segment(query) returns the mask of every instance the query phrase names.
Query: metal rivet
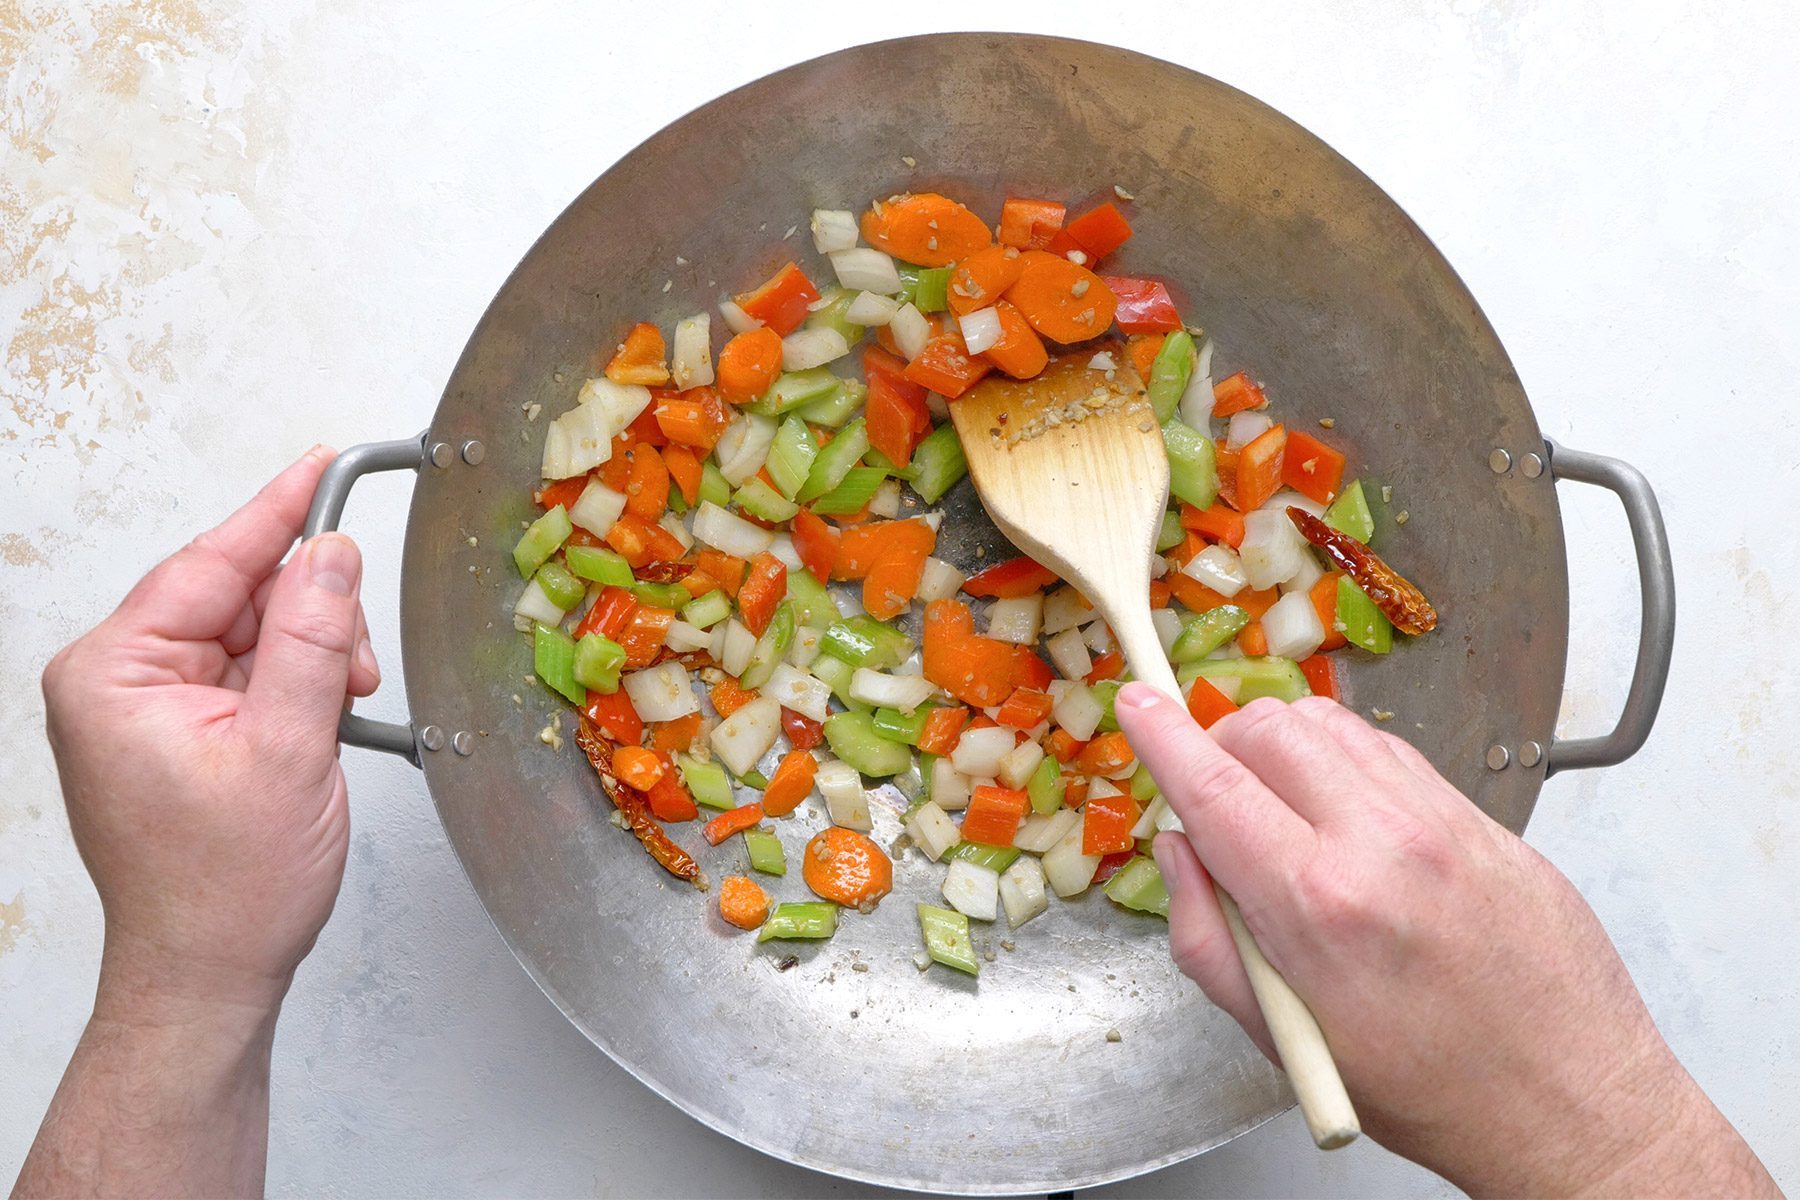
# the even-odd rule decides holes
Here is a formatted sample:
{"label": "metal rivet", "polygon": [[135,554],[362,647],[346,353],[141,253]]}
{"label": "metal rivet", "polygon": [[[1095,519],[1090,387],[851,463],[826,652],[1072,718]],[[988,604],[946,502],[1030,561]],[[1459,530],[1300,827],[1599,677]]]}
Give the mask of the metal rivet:
{"label": "metal rivet", "polygon": [[456,754],[466,757],[472,753],[474,743],[472,734],[467,731],[459,731],[451,738],[451,745]]}
{"label": "metal rivet", "polygon": [[420,732],[420,740],[426,749],[432,751],[441,750],[445,744],[445,734],[441,727],[434,725],[427,725]]}
{"label": "metal rivet", "polygon": [[1544,468],[1544,463],[1542,457],[1535,453],[1527,453],[1522,458],[1520,468],[1523,475],[1527,478],[1535,479],[1542,475]]}
{"label": "metal rivet", "polygon": [[1542,745],[1534,741],[1526,741],[1519,747],[1518,760],[1522,767],[1533,767],[1541,761],[1543,753]]}
{"label": "metal rivet", "polygon": [[1502,448],[1495,448],[1489,453],[1488,462],[1490,469],[1496,474],[1504,474],[1510,469],[1512,462],[1512,457],[1508,451]]}
{"label": "metal rivet", "polygon": [[455,459],[455,450],[451,445],[445,442],[437,442],[431,446],[429,452],[432,463],[439,468],[448,468]]}
{"label": "metal rivet", "polygon": [[1486,755],[1486,764],[1491,770],[1498,771],[1507,767],[1510,761],[1510,754],[1506,747],[1496,744],[1489,748]]}
{"label": "metal rivet", "polygon": [[461,447],[461,456],[464,462],[471,466],[478,465],[483,461],[485,454],[485,447],[479,440],[471,439],[464,442]]}

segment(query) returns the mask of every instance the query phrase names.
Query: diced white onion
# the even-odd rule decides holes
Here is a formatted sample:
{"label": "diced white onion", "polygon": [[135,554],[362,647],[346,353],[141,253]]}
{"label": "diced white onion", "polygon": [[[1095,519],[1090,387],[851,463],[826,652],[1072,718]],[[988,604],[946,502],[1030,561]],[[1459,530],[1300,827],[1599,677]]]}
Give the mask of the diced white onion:
{"label": "diced white onion", "polygon": [[602,537],[611,529],[623,513],[627,497],[605,485],[597,476],[590,479],[576,502],[569,510],[570,520],[576,525]]}
{"label": "diced white onion", "polygon": [[1102,856],[1082,854],[1082,829],[1079,821],[1043,856],[1041,864],[1051,889],[1060,897],[1067,898],[1082,893],[1090,884],[1099,865]]}
{"label": "diced white onion", "polygon": [[1018,744],[1001,760],[996,771],[996,778],[1008,788],[1017,789],[1025,787],[1031,776],[1045,756],[1043,748],[1034,740],[1027,740]]}
{"label": "diced white onion", "polygon": [[892,257],[868,246],[830,252],[829,256],[840,285],[854,291],[868,291],[883,295],[892,295],[903,290],[903,285]]}
{"label": "diced white onion", "polygon": [[853,700],[879,707],[891,707],[909,714],[933,694],[936,686],[921,676],[896,676],[865,667],[855,669],[849,687],[849,694]]}
{"label": "diced white onion", "polygon": [[1175,641],[1185,627],[1180,617],[1172,608],[1160,608],[1152,611],[1151,618],[1165,656],[1171,651]]}
{"label": "diced white onion", "polygon": [[675,387],[681,390],[713,383],[714,373],[710,344],[710,313],[701,312],[678,322],[675,328],[672,345],[671,377]]}
{"label": "diced white onion", "polygon": [[1056,723],[1078,741],[1086,741],[1092,738],[1104,714],[1101,705],[1095,700],[1087,686],[1077,677],[1055,681],[1049,686],[1053,697],[1053,717]]}
{"label": "diced white onion", "polygon": [[1010,928],[1016,929],[1047,909],[1047,900],[1044,870],[1037,859],[1027,855],[1016,859],[1001,875],[999,881],[999,894]]}
{"label": "diced white onion", "polygon": [[701,629],[677,618],[671,622],[666,632],[665,641],[669,648],[679,653],[706,649],[710,647],[712,639],[712,631]]}
{"label": "diced white onion", "polygon": [[861,291],[852,300],[845,311],[845,319],[852,324],[870,327],[876,327],[888,325],[899,308],[899,302],[895,299],[868,291]]}
{"label": "diced white onion", "polygon": [[1273,426],[1273,419],[1263,410],[1244,410],[1231,415],[1227,422],[1227,444],[1229,448],[1242,448]]}
{"label": "diced white onion", "polygon": [[1123,790],[1114,784],[1109,778],[1098,776],[1091,776],[1088,794],[1088,799],[1109,797],[1124,794]]}
{"label": "diced white onion", "polygon": [[947,811],[956,811],[966,808],[970,800],[972,788],[969,778],[958,771],[949,757],[939,757],[933,760],[931,770],[930,791],[932,803]]}
{"label": "diced white onion", "polygon": [[759,691],[776,699],[780,705],[815,721],[823,722],[830,714],[829,705],[831,694],[829,685],[784,661],[775,667],[770,678]]}
{"label": "diced white onion", "polygon": [[699,702],[693,690],[686,668],[678,661],[670,660],[655,666],[623,675],[621,685],[639,716],[647,723],[674,720],[700,710]]}
{"label": "diced white onion", "polygon": [[726,619],[713,624],[709,631],[711,635],[711,642],[708,648],[708,652],[715,662],[723,662],[725,646],[728,639],[730,622]]}
{"label": "diced white onion", "polygon": [[1245,515],[1245,535],[1238,554],[1250,586],[1259,590],[1268,588],[1285,581],[1303,569],[1303,560],[1309,544],[1283,511],[1258,510]]}
{"label": "diced white onion", "polygon": [[1233,597],[1249,584],[1248,577],[1237,553],[1225,545],[1210,545],[1189,560],[1183,569],[1183,574],[1228,598]]}
{"label": "diced white onion", "polygon": [[774,540],[774,534],[709,501],[703,501],[694,514],[693,535],[697,540],[726,554],[747,559],[770,548]]}
{"label": "diced white onion", "polygon": [[1242,683],[1242,678],[1234,676],[1226,676],[1201,677],[1211,684],[1227,699],[1236,704]]}
{"label": "diced white onion", "polygon": [[724,300],[718,306],[725,324],[734,334],[747,332],[763,326],[764,322],[752,316],[732,300]]}
{"label": "diced white onion", "polygon": [[1288,507],[1297,507],[1322,520],[1327,507],[1295,490],[1284,488],[1276,493],[1260,507],[1265,510],[1285,512]]}
{"label": "diced white onion", "polygon": [[928,391],[926,395],[927,408],[934,420],[939,421],[947,421],[950,417],[948,399],[935,391]]}
{"label": "diced white onion", "polygon": [[1264,613],[1261,620],[1270,655],[1297,660],[1307,658],[1317,650],[1325,638],[1325,631],[1309,595],[1301,590],[1285,595]]}
{"label": "diced white onion", "polygon": [[799,329],[783,338],[782,366],[784,371],[801,371],[824,365],[846,355],[850,349],[843,334],[828,326],[813,326]]}
{"label": "diced white onion", "polygon": [[603,377],[586,380],[580,391],[576,406],[555,419],[547,433],[542,470],[543,478],[560,479],[584,473],[611,458],[611,441],[649,405],[649,390],[641,386],[617,384]]}
{"label": "diced white onion", "polygon": [[1086,626],[1082,631],[1084,639],[1091,652],[1095,654],[1104,654],[1115,648],[1116,642],[1109,626],[1103,621],[1096,621]]}
{"label": "diced white onion", "polygon": [[1309,550],[1301,555],[1301,567],[1281,585],[1283,592],[1300,591],[1308,591],[1326,574],[1325,569],[1320,563],[1316,554]]}
{"label": "diced white onion", "polygon": [[722,651],[719,657],[720,667],[733,678],[740,676],[748,664],[758,638],[734,617],[723,623],[724,635]]}
{"label": "diced white onion", "polygon": [[1108,351],[1102,351],[1093,355],[1087,364],[1088,370],[1099,371],[1112,371],[1117,369],[1117,363],[1112,353]]}
{"label": "diced white onion", "polygon": [[1082,680],[1093,668],[1092,659],[1079,627],[1071,627],[1045,639],[1045,645],[1052,663],[1065,680]]}
{"label": "diced white onion", "polygon": [[1178,405],[1178,413],[1182,422],[1204,434],[1209,430],[1212,410],[1214,405],[1213,382],[1209,374],[1196,368],[1192,373]]}
{"label": "diced white onion", "polygon": [[964,730],[951,757],[952,764],[958,772],[970,777],[987,777],[996,775],[1000,763],[1015,746],[1016,740],[1014,730],[1001,726],[990,726],[979,729]]}
{"label": "diced white onion", "polygon": [[778,426],[773,418],[741,411],[720,437],[714,452],[721,474],[735,487],[754,475],[764,464]]}
{"label": "diced white onion", "polygon": [[987,611],[988,626],[986,636],[994,640],[1023,645],[1032,645],[1037,642],[1042,621],[1043,597],[1040,592],[1027,596],[994,600]]}
{"label": "diced white onion", "polygon": [[1065,584],[1049,592],[1045,597],[1042,618],[1042,634],[1053,635],[1099,618],[1099,613],[1073,586]]}
{"label": "diced white onion", "polygon": [[933,802],[918,807],[906,824],[906,830],[918,847],[934,862],[940,860],[945,853],[960,841],[960,830],[944,811]]}
{"label": "diced white onion", "polygon": [[921,353],[930,337],[931,330],[929,321],[912,303],[902,304],[888,323],[903,357],[911,361]]}
{"label": "diced white onion", "polygon": [[1157,830],[1156,821],[1160,814],[1168,807],[1166,801],[1161,795],[1157,795],[1143,811],[1139,819],[1130,832],[1131,837],[1139,839],[1152,837]]}
{"label": "diced white onion", "polygon": [[1153,580],[1162,578],[1168,573],[1168,560],[1162,556],[1153,553],[1150,560],[1150,575]]}
{"label": "diced white onion", "polygon": [[987,921],[994,921],[998,912],[999,874],[994,870],[963,859],[958,859],[951,862],[942,886],[942,894],[950,906],[972,919]]}
{"label": "diced white onion", "polygon": [[771,698],[760,696],[737,710],[713,729],[708,741],[716,756],[734,776],[740,776],[753,769],[758,761],[771,747],[780,731],[780,705]]}
{"label": "diced white onion", "polygon": [[815,249],[822,254],[848,250],[855,247],[859,234],[856,216],[848,210],[814,209],[808,222]]}
{"label": "diced white onion", "polygon": [[1049,850],[1080,822],[1080,813],[1073,809],[1061,808],[1049,814],[1028,814],[1013,838],[1015,847],[1028,853],[1041,854]]}
{"label": "diced white onion", "polygon": [[900,513],[901,492],[899,481],[890,478],[882,481],[870,502],[870,515],[891,519],[898,517]]}
{"label": "diced white onion", "polygon": [[681,517],[672,512],[665,512],[659,520],[658,525],[673,536],[681,545],[684,552],[692,547],[694,540],[685,523]]}
{"label": "diced white onion", "polygon": [[[1203,333],[1197,337],[1196,356],[1191,377],[1209,377],[1213,374],[1212,365],[1216,346],[1211,336]],[[1207,389],[1209,414],[1211,403],[1211,385],[1209,381]],[[1205,425],[1195,427],[1204,431]]]}
{"label": "diced white onion", "polygon": [[963,572],[947,562],[934,556],[926,559],[916,597],[922,602],[951,599],[956,595],[966,577]]}
{"label": "diced white onion", "polygon": [[776,531],[767,550],[779,561],[791,571],[801,569],[804,565],[793,543],[791,535],[784,531]]}
{"label": "diced white onion", "polygon": [[961,331],[969,353],[976,354],[984,352],[1000,342],[1004,333],[996,308],[985,308],[963,315],[960,320]]}
{"label": "diced white onion", "polygon": [[797,628],[786,657],[788,663],[803,670],[811,665],[818,657],[821,652],[823,631],[803,626]]}
{"label": "diced white onion", "polygon": [[548,596],[539,580],[534,576],[526,585],[514,608],[514,628],[524,632],[531,632],[535,622],[555,627],[559,625],[565,614]]}
{"label": "diced white onion", "polygon": [[1185,828],[1179,816],[1166,804],[1156,817],[1156,832],[1163,832],[1173,831],[1185,833]]}

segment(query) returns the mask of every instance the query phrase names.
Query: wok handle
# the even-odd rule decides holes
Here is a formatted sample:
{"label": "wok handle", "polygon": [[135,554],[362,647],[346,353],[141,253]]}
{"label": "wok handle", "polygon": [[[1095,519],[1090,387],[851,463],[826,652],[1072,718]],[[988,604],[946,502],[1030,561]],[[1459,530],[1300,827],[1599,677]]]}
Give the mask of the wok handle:
{"label": "wok handle", "polygon": [[[425,460],[425,433],[415,437],[356,445],[340,453],[326,469],[315,492],[302,535],[307,538],[338,528],[351,488],[364,474],[403,469],[418,471]],[[418,744],[412,725],[373,720],[346,710],[340,718],[338,734],[341,744],[399,755],[416,766],[421,765]]]}
{"label": "wok handle", "polygon": [[1652,729],[1665,689],[1671,664],[1675,621],[1675,595],[1672,561],[1661,511],[1650,484],[1638,469],[1619,459],[1573,450],[1545,441],[1553,478],[1598,485],[1617,495],[1625,511],[1637,559],[1641,599],[1640,634],[1633,675],[1620,717],[1612,731],[1599,737],[1553,741],[1546,759],[1546,777],[1563,770],[1610,766],[1622,762],[1642,747]]}

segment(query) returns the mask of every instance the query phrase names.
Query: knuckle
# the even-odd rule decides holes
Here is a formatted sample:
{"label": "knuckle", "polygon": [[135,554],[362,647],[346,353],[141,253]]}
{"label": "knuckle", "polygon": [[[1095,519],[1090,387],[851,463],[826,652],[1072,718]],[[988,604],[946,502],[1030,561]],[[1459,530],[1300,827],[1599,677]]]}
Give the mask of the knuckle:
{"label": "knuckle", "polygon": [[1300,870],[1295,880],[1295,894],[1310,926],[1327,935],[1354,936],[1365,934],[1380,923],[1381,908],[1373,888],[1340,865],[1332,862],[1315,860]]}
{"label": "knuckle", "polygon": [[1253,778],[1248,768],[1228,753],[1192,766],[1186,777],[1186,786],[1181,790],[1185,796],[1203,801],[1214,796],[1233,792],[1252,784]]}
{"label": "knuckle", "polygon": [[1228,963],[1225,956],[1236,953],[1228,938],[1218,930],[1208,929],[1192,919],[1171,924],[1170,935],[1170,954],[1178,969],[1205,988],[1214,985]]}
{"label": "knuckle", "polygon": [[1311,695],[1298,699],[1288,706],[1292,710],[1307,715],[1331,716],[1343,711],[1342,706],[1336,701],[1324,696]]}
{"label": "knuckle", "polygon": [[283,626],[283,633],[296,642],[323,653],[338,656],[346,655],[351,651],[355,625],[353,621],[346,621],[341,613],[319,609],[306,609],[291,615]]}
{"label": "knuckle", "polygon": [[1269,699],[1270,708],[1256,708],[1253,722],[1238,726],[1229,735],[1234,752],[1242,751],[1256,757],[1271,759],[1306,755],[1318,738],[1318,730],[1308,719],[1280,701]]}

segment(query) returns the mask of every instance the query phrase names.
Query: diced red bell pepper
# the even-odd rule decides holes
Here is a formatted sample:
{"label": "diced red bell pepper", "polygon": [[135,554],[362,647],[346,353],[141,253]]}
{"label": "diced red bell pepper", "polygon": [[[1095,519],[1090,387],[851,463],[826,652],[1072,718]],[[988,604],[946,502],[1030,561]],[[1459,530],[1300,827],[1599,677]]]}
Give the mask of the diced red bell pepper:
{"label": "diced red bell pepper", "polygon": [[676,771],[671,765],[657,782],[645,795],[654,817],[666,822],[685,822],[696,818],[698,814],[696,803]]}
{"label": "diced red bell pepper", "polygon": [[811,750],[823,742],[823,724],[793,710],[783,707],[781,713],[782,730],[795,750]]}
{"label": "diced red bell pepper", "polygon": [[1063,231],[1091,256],[1089,266],[1117,250],[1132,236],[1132,229],[1123,214],[1113,202],[1107,201],[1067,222]]}
{"label": "diced red bell pepper", "polygon": [[1076,769],[1087,775],[1112,776],[1121,772],[1136,759],[1123,732],[1108,732],[1099,734],[1086,745],[1075,760]]}
{"label": "diced red bell pepper", "polygon": [[625,666],[636,669],[648,666],[656,659],[665,642],[668,629],[676,617],[675,610],[639,603],[621,636],[615,639],[626,652]]}
{"label": "diced red bell pepper", "polygon": [[597,633],[615,642],[620,641],[639,603],[631,592],[621,587],[609,586],[603,588],[592,606],[574,629],[573,635],[577,640],[590,633]]}
{"label": "diced red bell pepper", "polygon": [[1341,699],[1333,660],[1322,654],[1316,653],[1298,663],[1306,679],[1313,694],[1337,700]]}
{"label": "diced red bell pepper", "polygon": [[1120,851],[1103,856],[1097,867],[1092,883],[1097,886],[1105,883],[1136,856],[1135,846],[1132,850]]}
{"label": "diced red bell pepper", "polygon": [[655,562],[670,562],[680,559],[684,553],[681,543],[673,534],[659,525],[628,512],[623,514],[605,536],[607,545],[624,557],[633,568],[641,568]]}
{"label": "diced red bell pepper", "polygon": [[987,598],[1016,598],[1028,596],[1058,582],[1058,577],[1048,568],[1024,555],[986,568],[965,580],[961,590],[972,596]]}
{"label": "diced red bell pepper", "polygon": [[1090,686],[1103,681],[1117,679],[1124,671],[1124,656],[1118,649],[1105,651],[1092,659],[1092,668],[1083,681]]}
{"label": "diced red bell pepper", "polygon": [[1341,486],[1346,460],[1344,455],[1302,430],[1289,430],[1283,458],[1282,483],[1321,504],[1330,504]]}
{"label": "diced red bell pepper", "polygon": [[1166,287],[1161,281],[1117,276],[1102,276],[1103,281],[1118,299],[1114,321],[1127,333],[1172,332],[1182,328],[1182,320]]}
{"label": "diced red bell pepper", "polygon": [[767,281],[752,291],[735,297],[736,303],[749,315],[761,321],[776,333],[784,336],[792,332],[803,322],[812,303],[820,298],[816,288],[794,262],[788,262]]}
{"label": "diced red bell pepper", "polygon": [[537,492],[535,498],[538,504],[547,511],[558,506],[568,509],[573,507],[590,481],[587,473],[558,481],[546,486]]}
{"label": "diced red bell pepper", "polygon": [[839,534],[827,523],[810,509],[801,508],[793,519],[790,532],[797,553],[803,564],[820,583],[829,583],[838,558]]}
{"label": "diced red bell pepper", "polygon": [[[915,447],[930,428],[930,417],[925,398],[926,389],[903,376],[897,382],[889,374],[870,372],[864,413],[870,445],[895,464],[903,466],[910,462]],[[871,353],[886,355],[872,346]]]}
{"label": "diced red bell pepper", "polygon": [[1235,549],[1242,544],[1245,534],[1245,524],[1242,514],[1216,500],[1209,508],[1203,510],[1182,502],[1180,521],[1184,528],[1195,531],[1212,542],[1225,545]]}
{"label": "diced red bell pepper", "polygon": [[1228,417],[1238,412],[1266,407],[1268,401],[1261,388],[1240,371],[1214,385],[1213,416],[1220,418]]}
{"label": "diced red bell pepper", "polygon": [[980,355],[970,355],[961,334],[951,331],[931,338],[918,356],[906,367],[905,378],[951,399],[959,396],[993,369],[993,365]]}
{"label": "diced red bell pepper", "polygon": [[1202,728],[1209,728],[1220,719],[1238,710],[1238,705],[1228,698],[1203,676],[1195,680],[1188,699],[1189,713]]}
{"label": "diced red bell pepper", "polygon": [[625,691],[621,689],[611,694],[589,690],[585,714],[608,739],[618,744],[637,744],[643,736],[644,725]]}
{"label": "diced red bell pepper", "polygon": [[787,593],[787,566],[766,550],[750,560],[748,576],[738,592],[737,600],[745,625],[759,638],[766,630],[778,605]]}
{"label": "diced red bell pepper", "polygon": [[1265,431],[1243,448],[1237,467],[1235,504],[1241,511],[1248,512],[1261,507],[1280,489],[1282,483],[1284,454],[1288,435],[1284,426],[1278,424]]}

